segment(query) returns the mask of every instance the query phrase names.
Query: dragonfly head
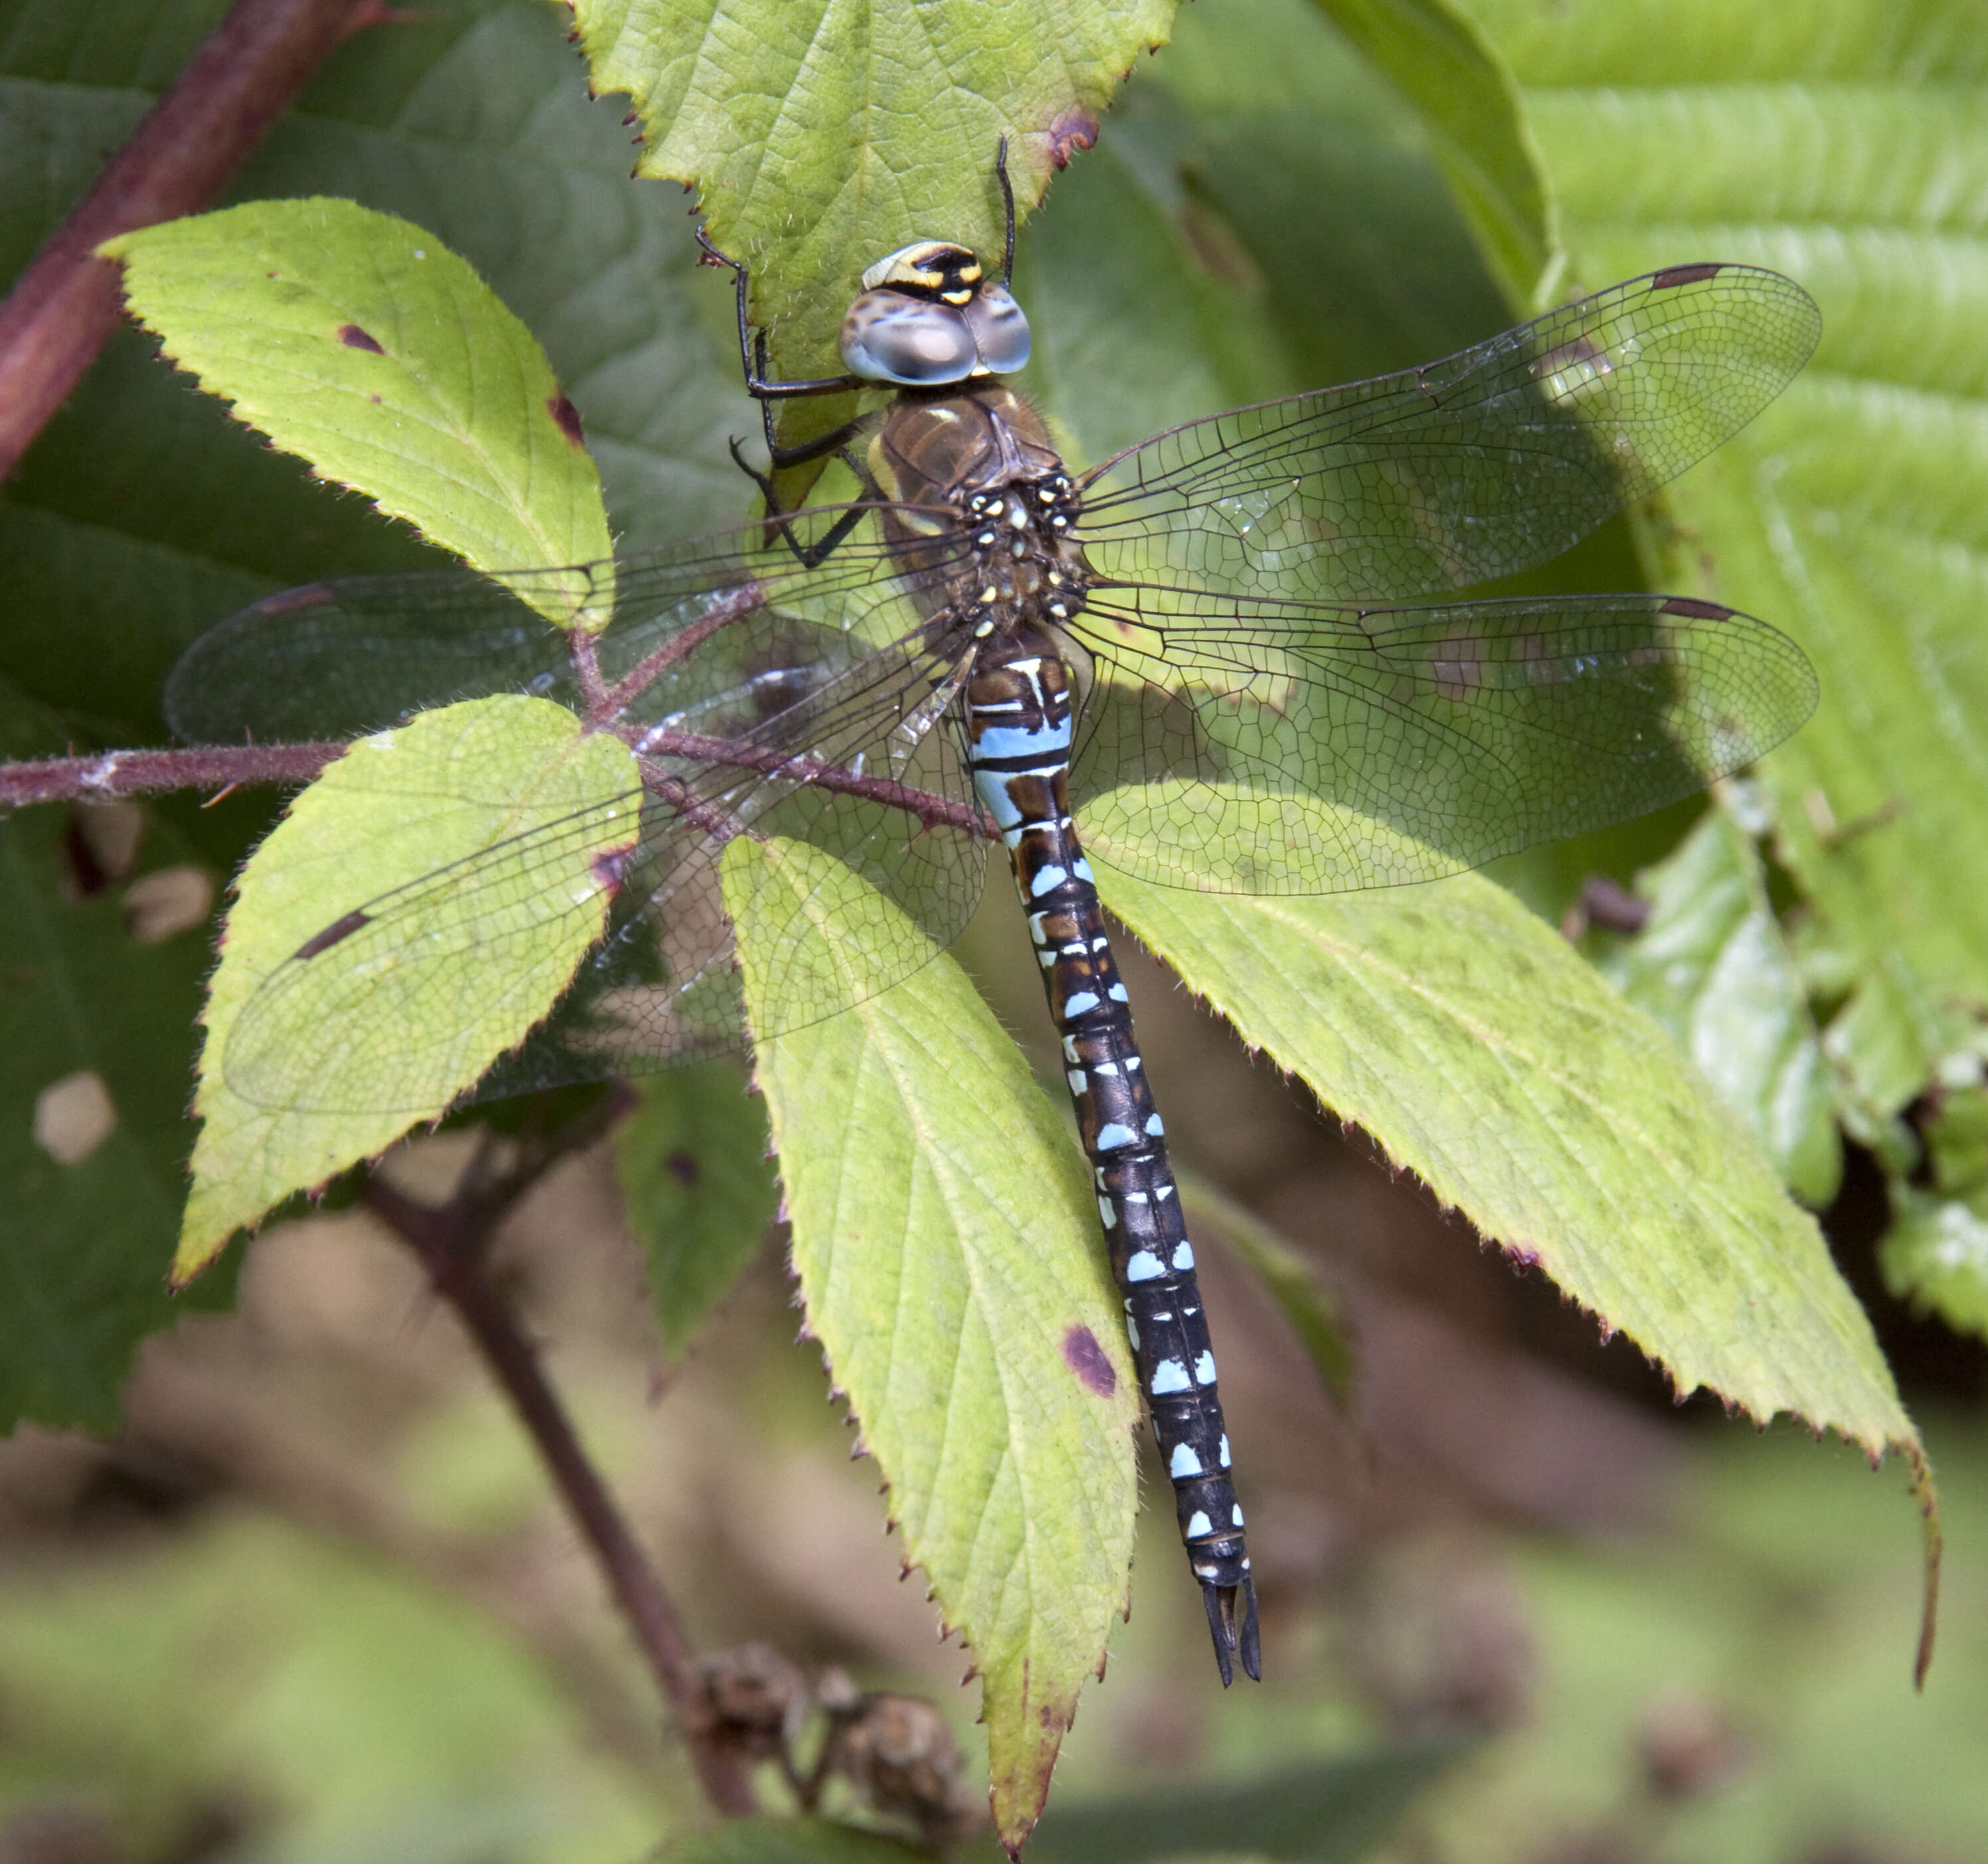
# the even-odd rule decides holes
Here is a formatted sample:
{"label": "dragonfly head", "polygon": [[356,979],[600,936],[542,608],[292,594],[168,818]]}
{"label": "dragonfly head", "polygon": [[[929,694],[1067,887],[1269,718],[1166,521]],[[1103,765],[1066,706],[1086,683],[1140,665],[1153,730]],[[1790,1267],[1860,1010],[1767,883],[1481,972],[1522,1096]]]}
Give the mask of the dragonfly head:
{"label": "dragonfly head", "polygon": [[978,257],[968,248],[944,242],[922,241],[901,248],[869,268],[862,276],[863,289],[842,325],[838,347],[847,369],[867,380],[911,387],[928,387],[1013,372],[1029,360],[1030,339],[1026,316],[1006,285],[988,280]]}

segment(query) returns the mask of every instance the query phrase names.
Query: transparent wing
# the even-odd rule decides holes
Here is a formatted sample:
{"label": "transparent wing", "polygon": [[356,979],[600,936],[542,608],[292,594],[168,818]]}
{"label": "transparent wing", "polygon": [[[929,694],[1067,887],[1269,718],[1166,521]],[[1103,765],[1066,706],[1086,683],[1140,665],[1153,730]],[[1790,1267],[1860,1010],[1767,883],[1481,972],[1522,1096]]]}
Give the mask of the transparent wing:
{"label": "transparent wing", "polygon": [[1567,596],[1373,609],[1203,597],[1197,615],[1150,621],[1135,607],[1094,602],[1076,629],[1094,664],[1073,776],[1083,832],[1097,857],[1147,879],[1214,892],[1317,893],[1418,881],[1473,866],[1531,845],[1625,820],[1686,795],[1756,758],[1803,723],[1817,697],[1814,672],[1798,647],[1765,623],[1710,603],[1658,595]]}
{"label": "transparent wing", "polygon": [[1821,314],[1802,289],[1777,273],[1739,265],[1682,266],[1631,280],[1427,366],[1188,423],[1127,451],[1087,475],[1082,535],[1088,560],[1106,582],[1163,582],[1188,596],[1208,589],[1343,601],[1395,600],[1485,582],[1550,559],[1593,529],[1620,506],[1666,482],[1740,429],[1781,391],[1814,347]]}
{"label": "transparent wing", "polygon": [[646,777],[647,822],[607,937],[583,967],[560,1009],[516,1059],[493,1071],[479,1098],[647,1068],[737,1045],[743,1019],[732,930],[718,881],[723,847],[737,833],[802,839],[838,857],[817,894],[806,901],[782,900],[789,923],[773,940],[755,1034],[773,1037],[819,1019],[822,1005],[785,978],[814,974],[803,959],[811,941],[826,937],[860,944],[867,986],[878,992],[919,967],[958,934],[979,900],[990,836],[932,703],[949,670],[931,654],[921,631],[833,672],[822,659],[810,663],[810,691],[734,736],[706,740],[671,719],[637,747]]}
{"label": "transparent wing", "polygon": [[[718,615],[773,610],[878,647],[904,630],[902,569],[874,531],[874,507],[819,507],[793,515],[789,527],[805,549],[853,519],[854,528],[822,564],[810,569],[764,524],[706,535],[593,566],[489,574],[469,570],[328,580],[275,595],[215,625],[186,650],[167,677],[164,709],[174,731],[189,742],[292,741],[349,737],[390,725],[412,711],[499,692],[539,692],[584,711],[565,633],[544,619],[557,596],[578,610],[613,589],[610,620],[597,639],[601,673],[610,683],[624,678]],[[732,687],[766,655],[763,642],[743,629],[719,630],[646,684],[641,713],[658,718]],[[942,534],[933,552],[942,570],[949,557]]]}
{"label": "transparent wing", "polygon": [[[970,916],[985,871],[979,822],[934,698],[950,676],[888,551],[853,535],[820,568],[806,569],[758,526],[618,564],[614,620],[599,640],[592,700],[557,633],[532,608],[532,579],[449,574],[326,583],[256,606],[194,643],[172,676],[174,723],[188,736],[320,736],[389,722],[407,711],[496,690],[537,691],[564,701],[632,744],[644,782],[611,806],[640,818],[640,836],[619,866],[609,930],[550,1021],[485,1079],[478,1098],[634,1070],[737,1042],[740,1003],[717,866],[725,844],[739,833],[803,838],[841,858],[833,897],[807,902],[794,937],[862,939],[875,988],[925,962]],[[564,908],[575,850],[597,826],[592,812],[552,822],[374,900],[351,902],[265,981],[236,1023],[222,1061],[229,1085],[255,1103],[337,1109],[313,1098],[310,1028],[358,1011],[382,962],[443,1003],[465,988],[498,988],[526,939]],[[450,1063],[445,1041],[423,1049],[412,1036],[368,1095],[372,1108],[428,1107]],[[780,986],[776,966],[764,1035],[812,1019],[813,1006]],[[806,513],[803,539],[822,535],[842,514]],[[423,936],[439,916],[464,930],[440,942]]]}

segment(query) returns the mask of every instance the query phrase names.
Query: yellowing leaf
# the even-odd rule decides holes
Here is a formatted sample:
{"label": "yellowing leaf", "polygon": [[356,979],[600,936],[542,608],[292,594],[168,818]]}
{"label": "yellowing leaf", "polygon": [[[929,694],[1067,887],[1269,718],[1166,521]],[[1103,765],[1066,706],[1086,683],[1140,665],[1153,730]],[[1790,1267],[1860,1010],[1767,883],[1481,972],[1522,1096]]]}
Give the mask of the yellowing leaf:
{"label": "yellowing leaf", "polygon": [[[106,243],[104,253],[123,262],[126,295],[134,312],[161,336],[166,353],[280,447],[307,460],[320,476],[357,488],[476,567],[490,571],[590,562],[611,552],[598,477],[574,414],[536,340],[464,261],[418,227],[345,200],[265,201],[147,228]],[[539,606],[550,620],[572,620],[575,604],[597,597],[587,625],[604,624],[611,593],[577,578],[569,591],[549,590]]]}
{"label": "yellowing leaf", "polygon": [[[1016,1845],[1034,1823],[1083,1679],[1100,1667],[1109,1623],[1124,1609],[1136,1499],[1132,1434],[1140,1413],[1119,1298],[1111,1282],[1084,1163],[1060,1115],[1035,1086],[1020,1055],[958,967],[942,954],[896,988],[874,994],[859,944],[811,938],[810,998],[823,1020],[756,1047],[810,1323],[885,1476],[908,1560],[925,1569],[945,1620],[967,1640],[982,1680],[997,1829]],[[725,876],[752,1015],[766,1009],[769,974],[793,985],[796,929],[847,870],[806,843],[739,840],[726,849]]]}
{"label": "yellowing leaf", "polygon": [[[603,929],[620,853],[632,844],[637,824],[632,756],[617,738],[584,733],[573,714],[550,702],[512,696],[471,701],[421,715],[406,727],[359,741],[301,796],[243,870],[207,1008],[193,1180],[174,1274],[183,1281],[201,1268],[232,1234],[295,1191],[309,1189],[442,1111],[545,1016]],[[529,863],[502,859],[504,846],[550,824],[566,828],[551,853],[541,844]]]}
{"label": "yellowing leaf", "polygon": [[1279,1065],[1298,1072],[1334,1112],[1372,1133],[1391,1156],[1520,1260],[1535,1263],[1611,1329],[1626,1332],[1686,1393],[1706,1386],[1763,1421],[1783,1410],[1838,1431],[1873,1454],[1918,1444],[1863,1312],[1834,1269],[1814,1221],[1790,1201],[1771,1163],[1743,1126],[1724,1113],[1663,1035],[1503,890],[1471,875],[1411,889],[1327,898],[1258,899],[1151,887],[1112,873],[1105,886],[1112,908]]}

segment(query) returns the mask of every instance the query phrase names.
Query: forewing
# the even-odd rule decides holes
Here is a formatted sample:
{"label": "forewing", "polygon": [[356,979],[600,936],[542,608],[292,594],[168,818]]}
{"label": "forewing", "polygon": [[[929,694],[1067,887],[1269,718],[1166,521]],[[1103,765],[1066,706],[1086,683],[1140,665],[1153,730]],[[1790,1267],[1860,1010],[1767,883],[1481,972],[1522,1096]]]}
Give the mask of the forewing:
{"label": "forewing", "polygon": [[908,974],[957,936],[979,900],[990,831],[970,797],[948,728],[925,704],[945,670],[918,630],[885,649],[867,653],[724,745],[683,745],[684,734],[664,729],[642,753],[652,819],[604,942],[546,1029],[484,1086],[485,1096],[611,1073],[631,1072],[737,1045],[742,1012],[731,924],[722,905],[718,864],[725,843],[738,832],[802,839],[838,857],[811,903],[783,901],[792,929],[765,965],[765,1004],[754,1032],[764,1038],[813,1022],[824,1012],[804,989],[782,988],[786,973],[806,977],[800,941],[823,936],[863,941],[865,975],[879,990]]}
{"label": "forewing", "polygon": [[[600,565],[488,575],[468,569],[323,581],[274,595],[216,624],[190,647],[172,669],[164,694],[164,714],[176,734],[191,743],[278,742],[343,738],[391,725],[412,712],[499,692],[529,692],[582,708],[567,633],[547,623],[544,613],[562,593],[576,613],[593,607],[598,591],[614,590],[610,621],[594,643],[604,678],[618,680],[718,611],[744,616],[769,608],[860,639],[881,606],[888,618],[867,638],[877,646],[898,633],[898,618],[886,607],[901,579],[867,513],[821,565],[806,567],[778,533],[760,524],[688,540]],[[736,684],[742,669],[765,655],[762,642],[729,640],[722,631],[645,687],[641,716],[658,718]],[[847,507],[809,509],[788,521],[792,535],[805,549],[848,517]]]}
{"label": "forewing", "polygon": [[1212,891],[1314,893],[1420,881],[1648,812],[1753,761],[1798,727],[1816,703],[1814,674],[1800,649],[1767,623],[1712,604],[1659,595],[1550,597],[1374,610],[1202,597],[1196,615],[1155,625],[1134,610],[1094,605],[1078,629],[1097,674],[1082,724],[1073,780],[1082,831],[1095,856],[1148,880]]}
{"label": "forewing", "polygon": [[[543,980],[547,951],[582,951],[600,930],[604,893],[614,886],[620,855],[633,842],[643,799],[638,791],[539,819],[529,829],[388,892],[352,903],[268,974],[228,1028],[220,1066],[229,1089],[252,1106],[276,1110],[326,1113],[397,1113],[428,1116],[447,1103],[490,1048],[465,1069],[462,1032],[517,993],[521,979],[556,992],[560,979]],[[476,772],[458,766],[445,807],[477,792]],[[547,998],[532,991],[532,1006],[514,1013],[511,1027],[532,1017]],[[419,828],[421,803],[411,797],[409,822]]]}
{"label": "forewing", "polygon": [[[877,911],[877,891],[888,893],[922,933],[873,952],[871,976],[900,976],[956,934],[976,902],[985,859],[974,842],[978,818],[931,700],[948,665],[914,610],[889,551],[859,530],[815,568],[756,526],[617,562],[614,621],[594,645],[600,684],[616,697],[606,724],[637,748],[645,785],[615,805],[641,820],[640,836],[618,866],[608,933],[553,1018],[481,1086],[479,1098],[641,1069],[735,1045],[740,1032],[731,927],[720,907],[715,861],[726,840],[741,832],[791,835],[834,853],[843,863],[836,897],[810,916],[876,944],[901,917]],[[174,673],[175,725],[196,738],[326,736],[489,690],[525,690],[584,707],[566,637],[547,626],[529,604],[532,578],[448,574],[328,582],[256,606],[198,642]],[[232,1087],[257,1103],[311,1106],[309,1082],[291,1078],[292,1025],[328,1002],[357,1012],[383,964],[446,993],[479,975],[502,978],[520,890],[556,883],[586,823],[554,822],[378,899],[352,902],[268,980],[243,1013],[224,1061]],[[418,1103],[421,1059],[410,1053],[378,1106]],[[844,515],[820,510],[795,521],[800,541],[818,539]],[[785,1026],[809,1019],[809,1005],[796,994]]]}
{"label": "forewing", "polygon": [[1801,287],[1776,273],[1741,265],[1682,266],[1631,280],[1425,367],[1250,407],[1186,424],[1131,448],[1087,476],[1082,535],[1087,558],[1103,582],[1165,583],[1188,613],[1202,591],[1382,602],[1488,582],[1557,556],[1619,507],[1664,484],[1734,434],[1779,393],[1814,349],[1821,315]]}

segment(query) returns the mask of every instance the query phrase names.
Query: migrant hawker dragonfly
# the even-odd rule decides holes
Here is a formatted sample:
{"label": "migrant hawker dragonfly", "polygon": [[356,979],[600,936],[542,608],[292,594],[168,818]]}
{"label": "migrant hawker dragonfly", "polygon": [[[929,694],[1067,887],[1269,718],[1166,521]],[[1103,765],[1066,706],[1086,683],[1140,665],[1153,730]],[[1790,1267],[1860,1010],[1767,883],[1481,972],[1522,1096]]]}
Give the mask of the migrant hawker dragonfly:
{"label": "migrant hawker dragonfly", "polygon": [[[840,857],[847,880],[794,935],[864,940],[880,988],[952,937],[975,906],[991,840],[1006,843],[1055,1020],[1140,1377],[1224,1679],[1259,1670],[1255,1596],[1208,1336],[1170,1165],[1078,828],[1144,879],[1219,892],[1317,893],[1419,881],[1653,809],[1756,758],[1807,717],[1815,687],[1800,650],[1768,625],[1706,601],[1641,593],[1436,600],[1546,561],[1722,443],[1777,394],[1810,353],[1820,318],[1800,287],[1770,272],[1712,263],[1635,278],[1428,366],[1192,421],[1073,473],[1030,407],[999,380],[1027,358],[1023,312],[964,248],[925,241],[873,266],[843,331],[844,377],[769,383],[735,267],[742,361],[762,404],[797,393],[881,384],[894,398],[810,451],[840,450],[867,495],[578,572],[433,575],[323,583],[255,605],[196,642],[171,676],[167,716],[190,740],[286,739],[374,731],[418,708],[508,690],[553,696],[637,753],[640,845],[617,873],[608,930],[552,1021],[482,1085],[485,1095],[643,1068],[736,1042],[740,1008],[731,931],[716,886],[718,853],[738,834],[796,836]],[[263,1104],[313,1105],[305,1027],[359,1002],[375,965],[424,964],[414,928],[438,894],[494,903],[472,958],[501,968],[512,932],[495,903],[536,865],[549,875],[583,826],[573,822],[353,907],[271,974],[235,1027],[221,1060],[230,1089]],[[411,1040],[367,1087],[380,1109],[434,1105],[444,1057]],[[613,620],[597,637],[546,626],[560,604],[607,599]]]}

